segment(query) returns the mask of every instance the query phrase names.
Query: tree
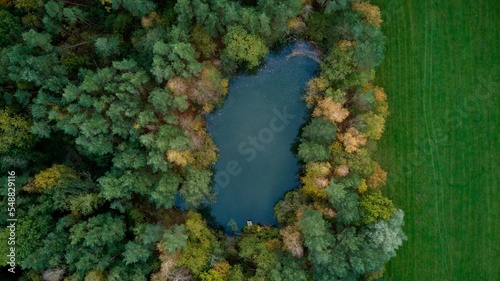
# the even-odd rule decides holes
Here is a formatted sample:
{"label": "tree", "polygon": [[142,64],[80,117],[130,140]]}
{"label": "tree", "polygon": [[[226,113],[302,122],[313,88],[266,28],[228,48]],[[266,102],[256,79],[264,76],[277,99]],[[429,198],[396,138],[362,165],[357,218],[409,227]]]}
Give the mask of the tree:
{"label": "tree", "polygon": [[358,220],[359,219],[358,206],[358,196],[352,189],[350,185],[345,180],[338,183],[331,179],[329,186],[324,190],[328,196],[329,201],[333,206],[336,212],[336,216],[335,217],[338,222],[342,224],[349,224]]}
{"label": "tree", "polygon": [[358,151],[359,147],[366,144],[367,140],[365,135],[357,130],[356,128],[351,127],[350,126],[345,133],[340,135],[339,139],[343,144],[347,153],[348,151],[349,153]]}
{"label": "tree", "polygon": [[325,146],[317,143],[305,140],[304,139],[299,146],[298,151],[298,155],[299,159],[305,162],[318,161],[324,161],[329,159],[330,155],[328,147]]}
{"label": "tree", "polygon": [[375,167],[374,170],[367,183],[370,188],[378,188],[381,186],[385,185],[387,176],[387,173],[382,169],[378,163],[375,163]]}
{"label": "tree", "polygon": [[212,38],[207,32],[205,27],[200,25],[196,25],[192,30],[191,35],[192,41],[196,48],[201,54],[204,59],[212,59],[217,49],[217,45]]}
{"label": "tree", "polygon": [[171,254],[167,252],[160,250],[160,260],[161,262],[160,269],[151,276],[151,281],[173,280],[177,280],[173,278],[181,277],[181,269],[182,271],[182,275],[186,278],[183,280],[190,280],[192,277],[189,270],[176,268],[176,264],[180,255],[179,251],[174,254]]}
{"label": "tree", "polygon": [[14,148],[22,148],[26,149],[30,147],[34,144],[34,136],[30,132],[31,123],[25,118],[19,115],[15,114],[9,109],[2,109],[0,112],[0,153],[5,153]]}
{"label": "tree", "polygon": [[281,227],[282,226],[296,222],[297,216],[297,211],[301,205],[305,204],[305,199],[298,190],[293,191],[285,193],[285,198],[277,203],[274,208],[276,220],[280,223]]}
{"label": "tree", "polygon": [[354,55],[353,59],[354,58],[362,68],[367,69],[374,68],[380,64],[384,56],[385,46],[384,48],[385,39],[384,35],[381,33],[380,29],[376,29],[375,27],[365,27],[369,30],[365,34],[369,34],[365,40],[360,40],[356,46]]}
{"label": "tree", "polygon": [[303,245],[302,244],[301,237],[299,229],[295,226],[288,226],[286,227],[281,229],[280,232],[281,237],[282,235],[284,247],[295,257],[302,257],[304,253]]}
{"label": "tree", "polygon": [[162,225],[156,224],[137,224],[134,230],[136,235],[134,240],[130,241],[125,244],[125,250],[122,254],[124,258],[123,260],[126,265],[141,263],[151,262],[155,246],[160,239],[165,236],[165,230]]}
{"label": "tree", "polygon": [[297,224],[300,228],[304,238],[304,244],[308,250],[308,259],[312,264],[312,269],[314,273],[314,280],[335,280],[335,275],[331,268],[333,262],[332,259],[331,248],[334,244],[336,240],[334,236],[329,230],[330,224],[323,219],[320,212],[309,208],[307,208],[301,213],[301,217]]}
{"label": "tree", "polygon": [[337,129],[336,125],[322,118],[312,118],[310,123],[304,128],[301,136],[308,139],[308,140],[316,142],[323,145],[331,145],[336,138],[337,133]]}
{"label": "tree", "polygon": [[173,77],[178,76],[185,78],[189,78],[198,75],[204,66],[197,61],[198,54],[191,44],[182,42],[170,43],[166,43],[159,41],[154,44],[153,51],[154,54],[151,72],[155,77],[157,82],[161,83]]}
{"label": "tree", "polygon": [[114,36],[109,38],[103,37],[97,38],[94,45],[95,45],[96,50],[97,54],[104,58],[112,56],[112,55],[115,56],[119,55],[120,50],[119,45],[119,38],[116,36]]}
{"label": "tree", "polygon": [[313,5],[305,5],[302,11],[306,14],[310,14],[311,16],[305,17],[307,26],[308,27],[305,32],[306,35],[315,42],[324,50],[330,47],[332,42],[330,41],[332,40],[331,36],[333,25],[332,18],[331,16],[321,12],[317,12],[313,13]]}
{"label": "tree", "polygon": [[29,192],[33,192],[40,193],[57,186],[70,183],[70,182],[78,180],[79,178],[75,170],[69,167],[62,165],[53,165],[52,167],[42,171],[36,175],[35,175],[34,179],[29,182],[23,189]]}
{"label": "tree", "polygon": [[220,101],[223,96],[227,93],[228,85],[228,80],[223,78],[221,74],[217,68],[212,63],[206,62],[204,68],[201,72],[198,78],[194,79],[190,82],[191,86],[187,89],[187,93],[190,99],[198,104],[211,108]]}
{"label": "tree", "polygon": [[180,27],[184,28],[188,28],[192,25],[204,25],[209,35],[217,38],[223,31],[224,27],[236,21],[239,17],[239,5],[231,1],[209,0],[204,1],[182,0],[177,2],[174,9],[177,15],[177,21]]}
{"label": "tree", "polygon": [[364,148],[359,148],[356,153],[348,153],[340,142],[336,141],[331,147],[332,159],[332,164],[335,166],[344,165],[348,167],[351,173],[357,174],[364,178],[369,178],[373,172],[374,162],[370,157],[369,151]]}
{"label": "tree", "polygon": [[328,162],[308,162],[305,167],[305,176],[300,178],[303,184],[303,188],[304,193],[312,197],[318,199],[322,199],[327,197],[324,192],[324,188],[328,185],[328,180],[327,176],[330,174],[331,166]]}
{"label": "tree", "polygon": [[402,210],[398,209],[393,213],[388,221],[380,221],[374,224],[370,224],[363,230],[371,247],[378,250],[380,256],[384,263],[396,255],[396,249],[400,247],[403,241],[407,240],[407,239],[402,230],[404,214]]}
{"label": "tree", "polygon": [[308,83],[308,92],[315,93],[320,93],[324,91],[328,88],[329,84],[327,80],[324,77],[320,76],[319,77],[315,77],[311,79]]}
{"label": "tree", "polygon": [[162,176],[155,190],[151,193],[150,197],[151,201],[155,203],[158,207],[169,208],[173,206],[175,201],[175,196],[182,180],[180,176],[171,172],[168,172]]}
{"label": "tree", "polygon": [[373,223],[379,220],[388,220],[395,213],[396,209],[392,201],[387,198],[383,196],[380,190],[370,190],[364,193],[360,198],[359,208],[362,221],[366,223]]}
{"label": "tree", "polygon": [[156,26],[161,22],[160,15],[156,12],[152,12],[146,15],[141,18],[141,26],[147,28],[151,28]]}
{"label": "tree", "polygon": [[286,254],[281,257],[280,263],[277,263],[275,268],[271,271],[268,277],[270,281],[304,281],[308,280],[308,272],[304,268],[304,259],[298,259],[289,254]]}
{"label": "tree", "polygon": [[211,187],[212,171],[210,170],[199,170],[192,168],[188,168],[187,173],[186,179],[181,189],[180,194],[182,195],[187,206],[193,207],[197,207],[203,203],[212,201],[214,199],[214,195]]}
{"label": "tree", "polygon": [[270,20],[262,20],[262,14],[260,17],[261,22],[262,30],[269,30],[270,32],[261,34],[266,38],[268,42],[272,42],[287,35],[289,31],[288,22],[291,19],[297,17],[300,12],[302,6],[300,1],[296,0],[289,0],[283,1],[279,0],[265,1],[259,0],[257,3],[257,10],[263,13]]}
{"label": "tree", "polygon": [[15,7],[18,8],[29,10],[34,10],[41,9],[43,6],[43,0],[13,0]]}
{"label": "tree", "polygon": [[382,22],[381,16],[380,9],[378,6],[372,5],[368,2],[355,2],[352,6],[353,10],[359,12],[364,21],[368,24],[372,24],[378,26],[379,28]]}
{"label": "tree", "polygon": [[230,272],[230,267],[231,267],[228,262],[224,261],[223,262],[219,262],[215,264],[213,268],[206,272],[203,272],[200,276],[202,281],[222,281],[227,280],[227,278]]}
{"label": "tree", "polygon": [[[374,80],[374,72],[371,68],[380,63],[380,55],[383,55],[383,49],[372,50],[372,47],[368,41],[361,43],[355,43],[355,48],[340,44],[344,41],[338,41],[330,51],[320,66],[321,70],[322,70],[321,75],[328,80],[335,89],[345,90],[351,88],[361,87]],[[361,64],[363,69],[357,69]],[[355,40],[349,37],[348,40]],[[382,43],[377,40],[377,44]],[[371,49],[373,53],[368,53]]]}
{"label": "tree", "polygon": [[187,247],[181,251],[181,255],[178,261],[177,265],[181,267],[183,266],[187,268],[197,276],[207,268],[214,250],[217,246],[217,242],[216,238],[208,228],[205,221],[202,218],[200,214],[190,210],[187,214],[186,227],[187,243]]}
{"label": "tree", "polygon": [[313,106],[319,101],[321,97],[321,93],[325,91],[328,87],[329,85],[328,81],[324,78],[320,76],[321,77],[316,77],[312,79],[308,82],[308,86],[306,95],[305,100],[308,106],[312,107]]}
{"label": "tree", "polygon": [[338,177],[344,177],[348,175],[349,173],[349,167],[346,165],[338,165],[334,170],[334,175]]}
{"label": "tree", "polygon": [[268,52],[268,49],[265,44],[262,38],[258,35],[250,34],[246,31],[244,27],[238,25],[236,26],[230,26],[227,28],[227,32],[224,38],[224,44],[227,46],[224,50],[227,56],[231,59],[237,62],[246,62],[249,68],[253,68],[257,66],[262,58],[264,58]]}
{"label": "tree", "polygon": [[9,11],[5,10],[0,10],[0,48],[2,48],[13,43],[17,41],[19,36],[18,36],[22,31],[20,23],[18,18],[12,15]]}
{"label": "tree", "polygon": [[344,10],[348,7],[351,1],[352,0],[320,0],[317,2],[323,3],[323,4],[325,7],[325,13],[330,13],[339,11]]}
{"label": "tree", "polygon": [[125,224],[122,218],[108,213],[95,216],[90,218],[86,221],[80,222],[72,226],[69,231],[69,243],[65,255],[66,262],[68,263],[70,270],[75,270],[80,276],[84,276],[87,272],[91,271],[95,264],[99,264],[101,268],[105,269],[111,265],[112,257],[124,250]]}
{"label": "tree", "polygon": [[167,151],[167,157],[168,161],[169,161],[180,166],[185,166],[189,163],[193,163],[194,159],[191,155],[191,154],[188,150],[184,150],[180,151],[171,149]]}
{"label": "tree", "polygon": [[375,114],[372,112],[363,115],[363,120],[365,124],[365,128],[364,130],[366,134],[366,136],[375,140],[376,140],[380,139],[385,128],[385,119],[383,116]]}
{"label": "tree", "polygon": [[282,246],[278,238],[277,229],[267,228],[261,228],[258,226],[253,229],[256,229],[256,233],[249,233],[244,235],[239,243],[240,250],[239,255],[247,264],[252,264],[255,269],[253,276],[247,279],[254,281],[266,279],[269,273],[278,265],[281,254],[280,248]]}
{"label": "tree", "polygon": [[[156,6],[157,5],[153,2],[148,0],[113,0],[111,5],[114,10],[116,10],[122,7],[128,11],[134,16],[140,18],[150,13],[155,10]],[[105,0],[101,0],[101,1],[106,2]]]}
{"label": "tree", "polygon": [[318,102],[313,112],[313,117],[322,117],[334,124],[335,122],[339,123],[342,122],[349,114],[348,110],[342,107],[342,104],[333,101],[332,97],[326,97]]}
{"label": "tree", "polygon": [[340,47],[341,46],[334,46],[330,51],[328,55],[324,60],[320,66],[322,71],[322,76],[328,80],[331,84],[340,89],[347,88],[348,84],[348,79],[355,71],[355,65],[352,56],[353,56],[353,52]]}

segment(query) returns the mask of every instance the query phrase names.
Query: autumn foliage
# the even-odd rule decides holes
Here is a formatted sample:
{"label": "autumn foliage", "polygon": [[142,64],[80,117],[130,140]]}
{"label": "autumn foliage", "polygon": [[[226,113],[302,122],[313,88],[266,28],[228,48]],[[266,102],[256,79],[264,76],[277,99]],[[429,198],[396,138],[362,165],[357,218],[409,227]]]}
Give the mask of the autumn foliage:
{"label": "autumn foliage", "polygon": [[378,6],[372,5],[368,2],[358,2],[353,4],[353,10],[359,12],[363,19],[366,23],[371,24],[378,26],[380,26],[382,22],[381,16],[380,9]]}
{"label": "autumn foliage", "polygon": [[339,139],[343,144],[347,152],[354,152],[358,151],[359,147],[364,145],[367,143],[367,139],[365,135],[357,130],[356,128],[351,127],[347,129],[347,131],[343,134],[339,135]]}
{"label": "autumn foliage", "polygon": [[382,169],[378,163],[376,163],[375,166],[373,173],[368,180],[368,186],[371,188],[378,188],[384,185],[385,185],[387,176],[387,172],[386,172]]}
{"label": "autumn foliage", "polygon": [[328,120],[333,123],[337,122],[338,123],[342,122],[349,114],[348,110],[342,107],[342,104],[333,101],[329,96],[318,101],[317,105],[313,112],[313,117],[322,117]]}

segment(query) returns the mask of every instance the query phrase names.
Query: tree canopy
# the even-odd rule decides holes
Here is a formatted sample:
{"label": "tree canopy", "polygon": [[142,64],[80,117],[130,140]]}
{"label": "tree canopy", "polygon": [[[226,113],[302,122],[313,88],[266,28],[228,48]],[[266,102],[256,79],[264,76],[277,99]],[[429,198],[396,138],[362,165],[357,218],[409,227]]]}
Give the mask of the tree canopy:
{"label": "tree canopy", "polygon": [[[366,1],[335,0],[325,1],[274,0],[270,1],[194,0],[163,1],[153,0],[15,0],[0,2],[0,165],[2,169],[16,172],[15,192],[3,184],[0,202],[16,209],[16,258],[21,271],[19,280],[199,280],[208,281],[267,280],[278,281],[323,280],[366,280],[378,274],[406,238],[402,231],[403,214],[380,190],[386,182],[387,173],[371,157],[375,141],[381,138],[388,113],[387,96],[382,89],[373,85],[374,69],[382,61],[385,39],[380,30],[380,9]],[[322,60],[319,74],[308,83],[305,100],[311,108],[311,116],[299,133],[296,152],[304,167],[299,175],[301,186],[285,195],[274,207],[279,227],[254,224],[230,235],[214,222],[205,207],[216,199],[213,183],[213,165],[217,160],[217,146],[207,132],[204,114],[221,105],[228,91],[229,79],[238,70],[256,68],[270,51],[297,37],[316,41]],[[7,214],[2,213],[1,241],[8,239]],[[2,266],[8,267],[7,247],[0,248]],[[12,195],[18,196],[14,205]]]}

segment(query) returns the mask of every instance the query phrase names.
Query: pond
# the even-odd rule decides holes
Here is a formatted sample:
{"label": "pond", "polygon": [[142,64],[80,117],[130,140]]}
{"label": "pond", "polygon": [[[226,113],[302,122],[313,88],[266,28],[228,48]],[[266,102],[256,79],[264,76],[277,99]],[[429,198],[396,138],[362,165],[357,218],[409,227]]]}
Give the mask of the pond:
{"label": "pond", "polygon": [[308,117],[308,110],[303,99],[306,84],[317,72],[319,58],[312,45],[302,41],[296,41],[287,45],[278,52],[269,54],[258,71],[254,75],[241,74],[231,78],[228,95],[221,108],[207,115],[208,130],[219,149],[219,158],[215,166],[214,188],[217,193],[217,202],[211,205],[213,217],[224,226],[233,218],[240,229],[245,225],[247,220],[251,220],[255,223],[276,224],[274,213],[274,205],[290,190],[298,187],[299,182],[298,175],[300,167],[291,149],[301,127]]}

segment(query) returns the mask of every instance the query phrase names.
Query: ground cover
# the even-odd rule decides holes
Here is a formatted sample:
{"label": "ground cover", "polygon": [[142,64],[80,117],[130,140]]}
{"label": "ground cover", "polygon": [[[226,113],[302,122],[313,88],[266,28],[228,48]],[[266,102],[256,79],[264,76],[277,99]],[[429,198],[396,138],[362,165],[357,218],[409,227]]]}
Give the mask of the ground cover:
{"label": "ground cover", "polygon": [[500,133],[499,118],[499,35],[498,31],[500,7],[495,0],[473,1],[383,1],[379,0],[373,2],[381,7],[384,20],[382,31],[387,35],[385,59],[377,71],[377,84],[383,86],[388,94],[391,114],[387,121],[386,131],[378,144],[379,150],[377,159],[388,172],[388,183],[385,192],[400,207],[405,211],[405,232],[409,239],[387,266],[387,280],[499,280],[500,248],[500,221],[497,216],[500,205],[498,147]]}

